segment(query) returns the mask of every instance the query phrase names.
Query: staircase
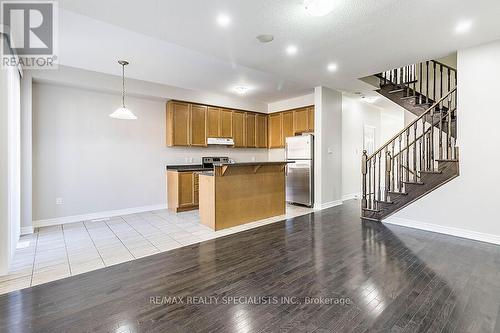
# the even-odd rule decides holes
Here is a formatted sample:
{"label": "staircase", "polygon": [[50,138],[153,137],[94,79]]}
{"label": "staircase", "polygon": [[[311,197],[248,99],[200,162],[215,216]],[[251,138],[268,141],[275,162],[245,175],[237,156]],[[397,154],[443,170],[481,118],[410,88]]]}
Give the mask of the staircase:
{"label": "staircase", "polygon": [[456,121],[457,107],[457,96],[456,92],[457,78],[456,70],[437,61],[432,60],[376,74],[380,81],[379,93],[400,105],[418,117],[391,139],[370,155],[364,150],[362,158],[362,207],[361,218],[371,220],[380,221],[436,189],[459,175]]}

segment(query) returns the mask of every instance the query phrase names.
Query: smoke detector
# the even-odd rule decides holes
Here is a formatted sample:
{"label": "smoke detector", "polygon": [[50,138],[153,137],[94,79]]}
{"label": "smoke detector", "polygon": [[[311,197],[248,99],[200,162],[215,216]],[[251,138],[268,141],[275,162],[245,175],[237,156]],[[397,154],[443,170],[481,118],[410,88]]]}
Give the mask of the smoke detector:
{"label": "smoke detector", "polygon": [[270,34],[261,34],[256,37],[259,42],[264,43],[268,43],[273,41],[274,40],[274,36]]}

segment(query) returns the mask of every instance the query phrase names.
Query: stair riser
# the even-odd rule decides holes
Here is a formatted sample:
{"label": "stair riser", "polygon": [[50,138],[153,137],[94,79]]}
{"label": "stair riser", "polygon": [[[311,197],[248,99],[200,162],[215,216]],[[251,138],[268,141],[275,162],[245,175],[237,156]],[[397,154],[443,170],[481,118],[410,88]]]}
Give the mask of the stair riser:
{"label": "stair riser", "polygon": [[[381,220],[393,214],[432,191],[458,176],[458,162],[438,162],[439,170],[443,172],[440,174],[424,174],[422,179],[425,185],[407,184],[405,186],[405,191],[408,195],[397,195],[391,194],[388,199],[393,204],[389,204],[381,202],[378,206],[379,212],[370,212],[366,217],[374,218]],[[364,217],[367,212],[362,212]]]}

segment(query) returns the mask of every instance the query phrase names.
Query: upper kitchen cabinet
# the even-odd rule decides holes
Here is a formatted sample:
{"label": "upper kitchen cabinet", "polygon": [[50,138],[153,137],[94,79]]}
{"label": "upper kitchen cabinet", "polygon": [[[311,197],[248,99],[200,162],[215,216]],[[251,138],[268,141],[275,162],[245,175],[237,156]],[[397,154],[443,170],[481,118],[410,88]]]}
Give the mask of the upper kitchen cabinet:
{"label": "upper kitchen cabinet", "polygon": [[283,125],[282,135],[283,133],[282,142],[282,147],[284,147],[286,142],[286,137],[290,137],[295,135],[294,128],[294,112],[292,111],[287,111],[282,113],[283,115],[282,123],[283,123],[282,127]]}
{"label": "upper kitchen cabinet", "polygon": [[[267,114],[247,111],[234,110],[213,106],[177,101],[169,101],[167,104],[167,146],[192,146],[207,147],[207,138],[231,138],[235,141],[233,147],[238,148],[266,148],[269,144],[274,143],[273,148],[282,147],[284,143],[282,137],[283,133],[282,124],[282,113],[274,115],[279,117],[278,122],[272,122],[279,127],[273,130],[274,140],[270,140],[270,121]],[[288,115],[286,115],[286,125],[293,129],[293,119],[289,120]]]}
{"label": "upper kitchen cabinet", "polygon": [[307,108],[308,112],[308,131],[310,132],[314,132],[314,127],[315,111],[315,107],[313,106],[311,106]]}
{"label": "upper kitchen cabinet", "polygon": [[190,146],[190,104],[188,103],[173,101],[169,101],[167,104],[167,146]]}
{"label": "upper kitchen cabinet", "polygon": [[191,107],[191,142],[190,142],[192,146],[207,146],[207,106],[202,105],[198,105],[192,104]]}
{"label": "upper kitchen cabinet", "polygon": [[267,115],[256,114],[256,144],[257,148],[266,148],[268,144],[267,145],[267,140],[268,128],[267,130],[268,119]]}
{"label": "upper kitchen cabinet", "polygon": [[246,146],[245,137],[245,133],[246,121],[245,123],[246,114],[245,112],[237,111],[233,111],[232,120],[233,127],[232,128],[234,144],[234,147],[241,148],[239,147],[244,147]]}
{"label": "upper kitchen cabinet", "polygon": [[268,115],[268,138],[269,148],[278,148],[283,147],[282,138],[283,137],[282,132],[282,113],[276,113]]}
{"label": "upper kitchen cabinet", "polygon": [[207,112],[207,137],[221,137],[221,110],[220,108],[212,107],[208,107]]}
{"label": "upper kitchen cabinet", "polygon": [[231,110],[225,109],[221,109],[220,112],[220,137],[227,138],[232,138],[233,136],[233,111]]}
{"label": "upper kitchen cabinet", "polygon": [[254,148],[257,147],[256,142],[256,114],[252,113],[246,113],[246,147],[250,148]]}
{"label": "upper kitchen cabinet", "polygon": [[308,108],[302,108],[300,109],[294,110],[293,121],[293,129],[295,134],[309,131],[309,125],[308,120],[309,116],[308,112]]}

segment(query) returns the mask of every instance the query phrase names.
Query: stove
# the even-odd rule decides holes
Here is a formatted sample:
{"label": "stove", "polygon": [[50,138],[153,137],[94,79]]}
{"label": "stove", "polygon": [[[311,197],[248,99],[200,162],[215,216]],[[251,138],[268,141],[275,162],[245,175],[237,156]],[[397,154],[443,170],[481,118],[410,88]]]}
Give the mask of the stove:
{"label": "stove", "polygon": [[203,157],[202,160],[203,168],[213,168],[215,162],[216,163],[229,163],[229,158],[227,157]]}

